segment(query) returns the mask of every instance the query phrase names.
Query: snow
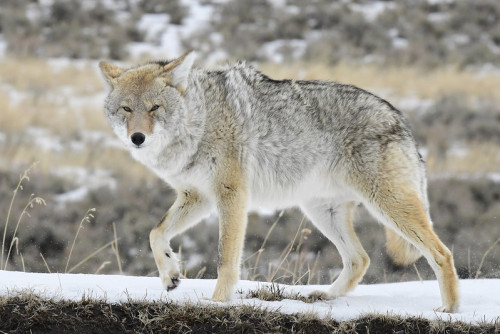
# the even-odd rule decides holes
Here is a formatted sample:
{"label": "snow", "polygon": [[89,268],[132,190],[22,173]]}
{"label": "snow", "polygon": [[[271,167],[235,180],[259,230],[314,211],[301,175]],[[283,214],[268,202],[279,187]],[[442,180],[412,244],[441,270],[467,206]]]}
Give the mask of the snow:
{"label": "snow", "polygon": [[30,126],[26,130],[26,135],[30,138],[35,138],[34,144],[41,149],[48,152],[62,152],[64,149],[63,141],[60,137],[51,135],[48,129],[39,127]]}
{"label": "snow", "polygon": [[270,60],[275,63],[282,63],[285,57],[284,54],[285,53],[294,59],[298,59],[302,57],[305,53],[307,47],[307,43],[303,40],[295,39],[289,40],[277,40],[263,44],[259,51],[259,55],[265,58]]}
{"label": "snow", "polygon": [[[80,187],[62,194],[56,195],[54,196],[54,200],[60,204],[64,204],[68,202],[76,202],[83,201],[88,195],[89,191],[88,187],[82,186]],[[58,208],[61,207],[60,205]]]}
{"label": "snow", "polygon": [[83,201],[88,195],[90,191],[96,190],[102,187],[107,187],[112,191],[116,190],[116,181],[112,176],[112,171],[105,169],[94,169],[90,170],[82,167],[67,166],[64,166],[51,169],[51,174],[73,181],[77,186],[76,188],[67,192],[60,194],[54,196],[54,199],[57,203],[59,208],[70,202],[74,202]]}
{"label": "snow", "polygon": [[185,50],[182,44],[182,40],[188,39],[191,35],[204,30],[209,29],[214,10],[213,6],[204,4],[198,0],[182,1],[189,9],[189,13],[183,20],[181,25],[171,24],[169,14],[143,14],[138,24],[138,28],[145,33],[145,43],[131,43],[128,47],[128,51],[133,58],[137,58],[141,56],[145,55],[158,59],[166,59],[180,56]]}
{"label": "snow", "polygon": [[433,181],[438,180],[443,180],[452,179],[468,181],[477,180],[481,180],[485,179],[491,181],[495,183],[500,183],[500,172],[474,173],[444,173],[435,173],[430,175],[429,179]]}
{"label": "snow", "polygon": [[[334,300],[310,303],[294,300],[288,300],[267,302],[246,297],[248,291],[256,290],[269,283],[239,280],[231,301],[225,304],[236,306],[244,304],[287,313],[312,313],[322,317],[329,317],[339,321],[354,319],[369,313],[424,317],[433,320],[437,319],[473,323],[496,322],[500,321],[500,279],[460,280],[461,306],[459,313],[449,314],[432,311],[440,304],[439,288],[436,281],[411,282],[367,285],[361,285],[348,295]],[[212,294],[216,281],[201,279],[184,279],[178,288],[168,293],[161,286],[160,280],[156,277],[141,277],[109,275],[25,273],[21,272],[0,271],[0,296],[15,296],[18,292],[28,291],[49,298],[59,298],[78,301],[85,297],[112,302],[126,302],[131,300],[146,301],[171,301],[183,303],[226,305],[205,300]],[[281,285],[285,292],[306,295],[315,290],[328,288],[324,286],[291,286]]]}
{"label": "snow", "polygon": [[7,42],[2,38],[4,37],[0,36],[0,58],[4,57],[6,54],[7,46]]}
{"label": "snow", "polygon": [[373,2],[369,2],[360,4],[356,3],[353,3],[349,6],[352,10],[362,14],[366,20],[370,21],[374,21],[380,14],[389,9],[395,8],[395,2],[390,2],[377,1]]}

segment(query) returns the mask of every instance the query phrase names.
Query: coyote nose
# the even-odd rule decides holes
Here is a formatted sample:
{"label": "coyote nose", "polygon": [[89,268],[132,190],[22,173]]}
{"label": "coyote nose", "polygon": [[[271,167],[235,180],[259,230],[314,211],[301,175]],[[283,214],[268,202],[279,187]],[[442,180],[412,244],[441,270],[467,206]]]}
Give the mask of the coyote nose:
{"label": "coyote nose", "polygon": [[131,134],[131,141],[137,146],[139,146],[144,143],[145,139],[145,135],[142,133],[138,132]]}

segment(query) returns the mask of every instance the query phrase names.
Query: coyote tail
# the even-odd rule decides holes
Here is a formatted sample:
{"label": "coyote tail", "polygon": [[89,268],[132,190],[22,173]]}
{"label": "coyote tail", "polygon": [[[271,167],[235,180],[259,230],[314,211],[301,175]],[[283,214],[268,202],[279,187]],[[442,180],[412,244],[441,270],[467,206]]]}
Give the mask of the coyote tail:
{"label": "coyote tail", "polygon": [[385,228],[386,234],[386,246],[387,252],[390,257],[395,265],[400,266],[407,266],[412,264],[418,260],[422,255],[422,254],[418,249],[403,238],[398,234],[391,229],[387,227]]}

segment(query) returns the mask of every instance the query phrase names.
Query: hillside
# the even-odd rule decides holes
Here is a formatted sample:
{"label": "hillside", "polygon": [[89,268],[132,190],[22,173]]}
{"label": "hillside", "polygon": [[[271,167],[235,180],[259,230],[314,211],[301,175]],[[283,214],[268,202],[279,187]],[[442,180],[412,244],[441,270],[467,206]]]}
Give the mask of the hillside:
{"label": "hillside", "polygon": [[167,1],[153,0],[93,0],[83,3],[65,0],[16,0],[3,2],[0,14],[0,53],[17,56],[60,57],[91,59],[106,58],[125,60],[138,57],[169,58],[179,56],[184,49],[196,49],[202,54],[205,62],[212,63],[241,58],[253,61],[287,62],[300,60],[334,64],[340,62],[368,63],[384,65],[436,67],[451,64],[466,67],[498,66],[500,50],[500,4],[494,0],[443,1],[439,0],[397,1],[259,0],[171,0]]}

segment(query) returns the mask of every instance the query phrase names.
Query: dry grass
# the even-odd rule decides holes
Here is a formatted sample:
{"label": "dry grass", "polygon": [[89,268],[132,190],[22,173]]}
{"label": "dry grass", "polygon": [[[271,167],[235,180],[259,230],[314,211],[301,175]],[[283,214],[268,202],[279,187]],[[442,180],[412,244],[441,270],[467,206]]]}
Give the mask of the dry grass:
{"label": "dry grass", "polygon": [[89,95],[98,93],[104,89],[104,84],[100,78],[96,70],[97,66],[95,61],[86,61],[64,65],[53,65],[44,59],[24,58],[20,59],[8,58],[0,61],[0,75],[2,82],[7,84],[19,91],[34,93],[39,92],[41,96],[45,92],[56,91],[62,87],[72,87],[76,89],[75,93],[78,95]]}
{"label": "dry grass", "polygon": [[[26,271],[22,251],[19,250],[19,244],[21,241],[18,235],[19,228],[24,217],[29,215],[29,211],[36,205],[46,205],[46,201],[42,198],[31,194],[26,204],[20,213],[13,212],[13,204],[15,203],[18,192],[22,190],[25,183],[30,180],[30,174],[32,170],[37,164],[33,164],[20,175],[18,183],[13,192],[8,209],[3,230],[2,241],[0,245],[1,249],[0,260],[0,269],[4,270],[8,269],[9,260],[15,256],[19,257],[22,264],[23,271]],[[118,239],[116,231],[113,223],[114,232],[112,240],[86,256],[77,263],[68,269],[78,236],[83,228],[84,224],[90,224],[94,218],[95,208],[90,208],[85,214],[78,225],[65,265],[64,270],[58,270],[58,272],[70,273],[75,271],[88,261],[106,249],[111,248],[116,258],[120,273],[122,274],[121,261],[120,255],[118,251]],[[10,219],[17,214],[17,222],[12,233],[8,235],[10,231],[9,226]],[[46,267],[48,272],[52,271],[46,261],[42,253],[39,253]],[[97,272],[111,262],[105,261],[97,270]]]}
{"label": "dry grass", "polygon": [[284,288],[277,284],[273,283],[272,284],[266,285],[261,286],[259,289],[250,291],[246,294],[245,298],[255,298],[266,301],[281,301],[287,299],[294,300],[298,300],[307,303],[313,303],[317,301],[319,297],[313,296],[304,296],[299,293],[287,293]]}
{"label": "dry grass", "polygon": [[484,142],[486,143],[471,143],[467,145],[467,149],[459,154],[450,153],[443,157],[436,152],[430,152],[426,160],[428,170],[431,174],[450,173],[448,174],[467,173],[491,173],[499,171],[498,166],[500,166],[500,149],[496,143]]}
{"label": "dry grass", "polygon": [[0,130],[8,132],[16,132],[25,130],[29,126],[46,128],[56,133],[68,135],[82,129],[87,129],[107,131],[108,127],[102,112],[103,101],[95,101],[96,94],[102,94],[105,90],[105,85],[99,76],[95,62],[89,62],[82,65],[72,64],[61,66],[52,66],[47,61],[39,60],[24,60],[6,59],[0,63],[0,97],[3,102],[2,111],[0,115]]}
{"label": "dry grass", "polygon": [[471,70],[460,70],[455,67],[438,68],[433,70],[423,70],[417,67],[410,67],[400,68],[396,67],[384,68],[372,65],[362,65],[358,66],[346,64],[341,64],[334,66],[326,66],[322,64],[311,64],[297,63],[284,65],[266,64],[259,65],[259,70],[276,79],[291,78],[305,80],[312,80],[317,79],[334,81],[347,84],[352,84],[370,90],[389,90],[389,97],[415,96],[425,99],[434,99],[440,96],[455,93],[463,94],[480,99],[489,99],[500,100],[500,76],[494,73],[487,73],[479,74]]}
{"label": "dry grass", "polygon": [[[153,175],[129,157],[127,153],[113,147],[103,147],[102,142],[83,138],[82,133],[96,130],[109,138],[115,138],[102,112],[103,100],[107,90],[99,73],[95,62],[78,62],[55,66],[44,60],[28,59],[5,59],[0,65],[0,99],[3,103],[0,115],[0,131],[8,136],[9,140],[0,147],[0,168],[10,168],[9,166],[25,166],[40,160],[40,171],[48,171],[57,166],[85,166],[110,169],[128,177],[151,180]],[[433,99],[445,94],[457,93],[475,99],[491,99],[500,101],[500,76],[493,74],[479,75],[470,71],[462,71],[452,67],[423,71],[417,68],[381,68],[369,65],[355,66],[344,64],[329,67],[322,64],[295,63],[282,65],[262,64],[258,67],[273,78],[327,79],[356,85],[384,93],[386,98],[412,96],[425,99]],[[430,172],[477,172],[494,171],[500,160],[500,153],[495,145],[479,143],[466,156],[458,157],[451,156],[444,159],[431,152],[428,158]],[[80,151],[66,145],[59,149],[51,148],[52,143],[42,147],[42,139],[28,132],[33,128],[43,128],[47,137],[54,138],[64,144],[76,142],[84,148]]]}
{"label": "dry grass", "polygon": [[[1,246],[0,269],[7,270],[8,264],[13,247],[16,246],[16,253],[20,256],[24,266],[24,262],[22,256],[19,252],[18,246],[19,244],[19,238],[16,236],[22,220],[25,215],[29,215],[28,210],[36,204],[39,205],[47,205],[44,199],[31,194],[24,208],[18,216],[18,219],[15,228],[10,237],[10,244],[7,244],[7,236],[10,219],[11,218],[13,205],[16,199],[18,192],[23,189],[23,182],[29,181],[29,174],[34,165],[24,171],[23,175],[20,175],[18,184],[13,191],[6,217],[4,226]],[[4,259],[4,253],[8,247],[8,251]]]}
{"label": "dry grass", "polygon": [[82,333],[91,332],[114,333],[239,333],[449,333],[496,333],[499,329],[499,323],[473,325],[459,322],[433,321],[418,317],[406,317],[387,315],[363,315],[351,321],[339,322],[330,318],[320,318],[313,314],[284,314],[277,311],[264,309],[256,306],[218,306],[187,303],[182,305],[166,302],[149,303],[138,301],[131,301],[124,303],[113,303],[85,298],[78,302],[59,300],[48,300],[28,292],[21,292],[5,297],[0,297],[0,330],[12,333]]}
{"label": "dry grass", "polygon": [[[320,253],[314,255],[304,249],[304,243],[308,238],[312,231],[311,229],[306,227],[308,222],[305,216],[303,216],[293,238],[289,242],[276,259],[268,262],[264,269],[262,262],[263,256],[266,252],[267,243],[276,227],[280,222],[284,213],[283,209],[278,215],[276,219],[269,229],[263,241],[258,250],[243,260],[242,266],[243,270],[242,276],[246,279],[257,281],[263,281],[271,283],[281,283],[294,285],[301,284],[320,284],[321,278],[317,270]],[[278,237],[273,234],[272,238]]]}

